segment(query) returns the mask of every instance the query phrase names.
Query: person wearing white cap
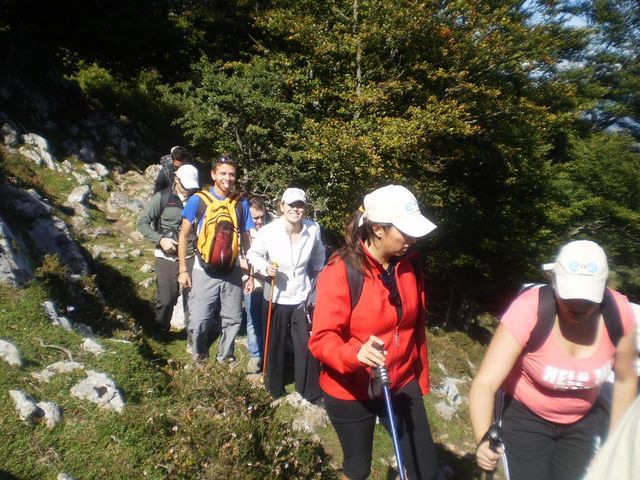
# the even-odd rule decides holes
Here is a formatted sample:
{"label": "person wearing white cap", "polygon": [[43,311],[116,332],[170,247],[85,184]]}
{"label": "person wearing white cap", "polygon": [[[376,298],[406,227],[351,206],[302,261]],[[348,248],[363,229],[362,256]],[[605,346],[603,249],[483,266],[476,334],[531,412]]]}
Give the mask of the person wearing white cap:
{"label": "person wearing white cap", "polygon": [[[309,350],[324,365],[320,375],[320,385],[324,393],[325,408],[337,434],[343,451],[343,479],[367,479],[370,473],[374,427],[377,417],[389,432],[391,427],[384,400],[374,384],[376,367],[387,366],[399,450],[410,479],[435,479],[438,471],[438,461],[422,397],[429,392],[429,379],[425,323],[426,299],[419,259],[412,247],[417,241],[437,227],[421,213],[415,196],[403,186],[388,185],[365,195],[362,207],[351,215],[345,231],[345,245],[334,254],[318,277]],[[358,299],[352,298],[352,272],[357,272],[362,287]]]}
{"label": "person wearing white cap", "polygon": [[[155,264],[156,282],[155,309],[155,320],[160,331],[167,332],[170,328],[170,323],[175,305],[179,297],[177,245],[178,233],[182,219],[181,212],[188,198],[200,188],[198,170],[192,165],[186,164],[177,169],[171,186],[154,194],[139,216],[137,224],[138,229],[146,239],[155,245],[154,255],[156,260]],[[188,289],[182,293],[185,323],[189,321],[189,311],[187,305]],[[189,270],[193,267],[193,242],[191,242],[187,253]]]}
{"label": "person wearing white cap", "polygon": [[[314,401],[322,395],[318,384],[319,364],[308,352],[307,344],[309,336],[304,304],[311,287],[311,280],[323,267],[325,260],[325,249],[321,240],[319,224],[304,217],[307,201],[305,192],[298,188],[287,188],[282,195],[280,206],[282,216],[259,229],[247,255],[247,260],[254,270],[266,278],[274,279],[273,290],[265,288],[265,297],[263,318],[266,358],[265,387],[276,399],[284,394],[284,372],[287,341],[290,337],[294,352],[294,377],[296,391],[308,401]],[[269,316],[268,311],[270,298],[272,311],[270,325],[264,325]]]}
{"label": "person wearing white cap", "polygon": [[[636,356],[634,312],[626,297],[606,286],[609,272],[606,255],[600,246],[591,241],[577,240],[563,246],[555,262],[544,266],[552,275],[552,286],[538,285],[523,292],[515,299],[503,316],[471,387],[469,407],[472,424],[478,446],[476,454],[478,466],[486,470],[494,470],[501,453],[505,455],[511,480],[577,480],[583,478],[600,440],[603,410],[596,405],[600,388],[607,378],[612,367],[615,375],[610,421],[611,429],[616,425],[636,396],[637,382],[634,365]],[[498,412],[503,446],[496,452],[490,448],[488,433],[496,427],[491,425],[495,394],[500,389],[504,394],[504,407]]]}

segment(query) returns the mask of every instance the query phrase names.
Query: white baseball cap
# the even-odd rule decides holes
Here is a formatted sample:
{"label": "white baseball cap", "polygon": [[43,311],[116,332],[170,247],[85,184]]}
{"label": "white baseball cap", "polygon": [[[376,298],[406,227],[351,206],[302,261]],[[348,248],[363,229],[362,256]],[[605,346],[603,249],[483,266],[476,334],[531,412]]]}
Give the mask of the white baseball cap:
{"label": "white baseball cap", "polygon": [[606,255],[603,249],[594,242],[586,240],[577,240],[569,243],[562,247],[555,263],[547,264],[542,267],[554,273],[554,288],[558,296],[563,299],[582,299],[601,304],[609,272]]}
{"label": "white baseball cap", "polygon": [[177,169],[175,174],[178,178],[183,187],[188,190],[200,188],[199,177],[197,169],[192,165],[187,164],[183,165]]}
{"label": "white baseball cap", "polygon": [[306,195],[303,189],[295,188],[287,188],[284,192],[282,196],[282,202],[288,205],[292,204],[296,202],[303,202],[306,206]]}
{"label": "white baseball cap", "polygon": [[426,235],[436,228],[436,225],[421,214],[416,198],[409,190],[402,186],[396,185],[389,185],[378,189],[366,195],[363,202],[364,212],[360,221],[366,219],[374,223],[390,223],[403,233],[412,237],[421,237]]}

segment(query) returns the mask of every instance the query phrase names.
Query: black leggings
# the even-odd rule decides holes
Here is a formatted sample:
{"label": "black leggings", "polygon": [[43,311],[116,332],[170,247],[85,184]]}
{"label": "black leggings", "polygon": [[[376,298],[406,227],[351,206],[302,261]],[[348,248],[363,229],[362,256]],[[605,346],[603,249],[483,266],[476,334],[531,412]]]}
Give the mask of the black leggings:
{"label": "black leggings", "polygon": [[[343,453],[343,473],[351,480],[364,480],[370,475],[374,429],[377,416],[389,433],[390,426],[384,399],[380,397],[372,400],[340,400],[325,393],[325,406],[329,417],[339,438]],[[438,470],[438,462],[422,397],[417,381],[413,381],[397,392],[392,392],[392,400],[396,429],[399,439],[400,449],[409,480],[431,480],[435,478]]]}
{"label": "black leggings", "polygon": [[508,396],[502,418],[502,436],[505,447],[511,480],[580,480],[586,473],[586,469],[598,446],[601,409],[595,406],[580,420],[571,424],[557,424],[537,416],[521,403]]}

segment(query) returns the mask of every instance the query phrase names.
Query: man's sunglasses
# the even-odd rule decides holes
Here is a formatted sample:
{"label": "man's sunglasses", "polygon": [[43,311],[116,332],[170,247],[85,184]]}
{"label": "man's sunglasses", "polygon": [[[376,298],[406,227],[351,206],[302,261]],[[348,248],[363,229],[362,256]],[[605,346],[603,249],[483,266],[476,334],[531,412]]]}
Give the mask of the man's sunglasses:
{"label": "man's sunglasses", "polygon": [[237,166],[237,161],[233,158],[222,155],[216,158],[213,163],[214,165],[223,164],[227,164],[235,166]]}

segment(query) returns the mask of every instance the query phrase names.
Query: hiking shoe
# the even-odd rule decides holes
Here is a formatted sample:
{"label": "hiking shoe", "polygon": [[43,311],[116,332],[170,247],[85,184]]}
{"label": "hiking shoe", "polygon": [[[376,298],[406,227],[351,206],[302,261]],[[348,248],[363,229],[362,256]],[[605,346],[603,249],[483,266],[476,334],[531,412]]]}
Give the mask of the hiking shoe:
{"label": "hiking shoe", "polygon": [[256,357],[250,357],[247,364],[246,370],[248,374],[256,374],[261,372],[261,359]]}

